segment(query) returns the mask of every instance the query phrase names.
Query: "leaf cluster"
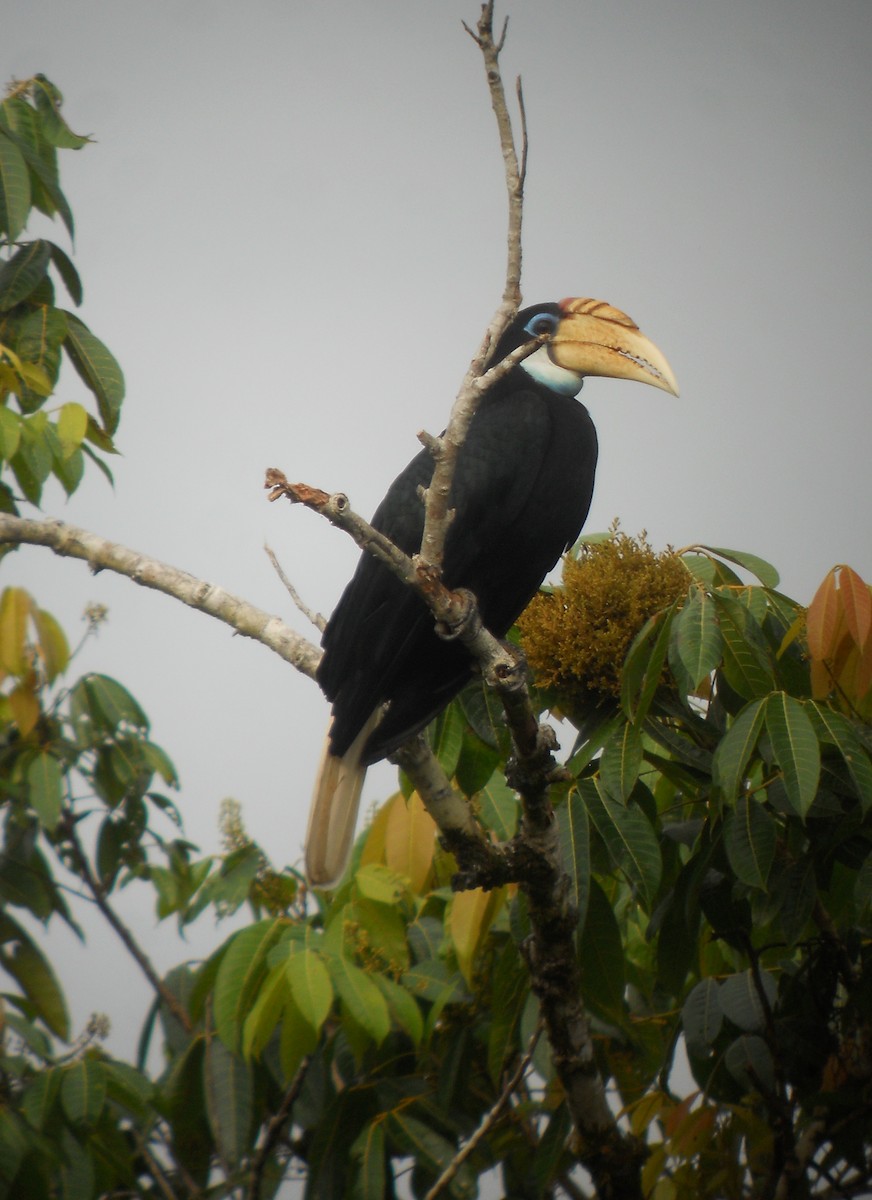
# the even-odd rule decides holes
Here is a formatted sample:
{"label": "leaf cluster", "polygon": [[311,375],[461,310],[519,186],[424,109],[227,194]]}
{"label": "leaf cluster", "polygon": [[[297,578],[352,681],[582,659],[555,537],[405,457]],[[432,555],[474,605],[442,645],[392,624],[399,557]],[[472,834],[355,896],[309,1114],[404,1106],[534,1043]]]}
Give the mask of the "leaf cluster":
{"label": "leaf cluster", "polygon": [[[116,452],[112,440],[117,428],[124,394],[123,373],[111,353],[78,316],[56,303],[55,277],[63,284],[75,306],[84,298],[81,278],[66,251],[49,239],[20,240],[34,210],[48,217],[59,216],[73,238],[73,217],[59,182],[57,150],[80,149],[89,139],[73,133],[61,114],[61,93],[42,75],[14,84],[0,106],[0,469],[8,478],[0,480],[0,511],[15,513],[21,498],[38,505],[46,479],[53,474],[69,496],[81,481],[87,460],[92,462],[111,480],[111,473],[102,455]],[[63,354],[68,358],[94,401],[93,410],[73,399],[52,410],[46,406],[56,387]]]}

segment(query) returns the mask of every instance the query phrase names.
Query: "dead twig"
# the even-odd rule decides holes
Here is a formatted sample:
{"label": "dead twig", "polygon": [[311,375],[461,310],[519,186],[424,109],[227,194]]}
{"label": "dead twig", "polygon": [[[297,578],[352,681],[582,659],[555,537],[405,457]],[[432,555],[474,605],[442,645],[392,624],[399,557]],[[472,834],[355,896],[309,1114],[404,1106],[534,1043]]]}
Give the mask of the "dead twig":
{"label": "dead twig", "polygon": [[295,606],[310,623],[322,633],[326,626],[326,617],[310,609],[303,601],[281,566],[274,552],[269,545],[265,545],[264,549],[273,567]]}

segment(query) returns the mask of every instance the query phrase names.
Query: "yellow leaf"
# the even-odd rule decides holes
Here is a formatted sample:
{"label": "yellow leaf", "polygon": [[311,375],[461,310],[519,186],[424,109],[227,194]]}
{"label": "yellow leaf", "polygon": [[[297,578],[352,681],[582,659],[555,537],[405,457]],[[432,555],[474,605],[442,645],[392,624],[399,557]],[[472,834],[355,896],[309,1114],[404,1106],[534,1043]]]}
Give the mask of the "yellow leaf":
{"label": "yellow leaf", "polygon": [[637,1136],[643,1136],[650,1126],[664,1111],[672,1108],[672,1103],[662,1091],[654,1091],[644,1095],[624,1109],[624,1113],[629,1115],[632,1132]]}
{"label": "yellow leaf", "polygon": [[0,342],[0,357],[6,358],[10,362],[17,373],[20,374],[22,365],[22,361],[18,355],[12,348]]}
{"label": "yellow leaf", "polygon": [[650,1197],[662,1176],[666,1158],[665,1148],[660,1144],[653,1147],[650,1154],[645,1163],[642,1172],[642,1182],[643,1192],[646,1197]]}
{"label": "yellow leaf", "polygon": [[401,792],[397,792],[380,806],[367,830],[367,834],[360,860],[360,866],[386,864],[385,851],[385,839],[387,823],[393,807],[397,802],[402,803],[403,799]]}
{"label": "yellow leaf", "polygon": [[412,891],[419,895],[423,893],[430,875],[436,846],[436,826],[416,791],[406,802],[400,795],[390,809],[385,830],[385,860],[388,867],[409,880]]}
{"label": "yellow leaf", "polygon": [[64,671],[69,661],[70,656],[68,642],[62,629],[54,617],[45,610],[37,610],[32,614],[37,634],[39,652],[44,664],[45,672],[50,683],[57,675]]}
{"label": "yellow leaf", "polygon": [[40,716],[40,706],[37,698],[32,688],[22,682],[8,697],[9,705],[15,722],[22,736],[27,736],[37,724]]}
{"label": "yellow leaf", "polygon": [[22,362],[20,368],[20,376],[22,381],[30,390],[43,397],[48,397],[53,390],[51,381],[45,370],[37,364],[28,362]]}
{"label": "yellow leaf", "polygon": [[79,403],[69,402],[63,405],[60,411],[57,423],[57,430],[65,458],[69,457],[81,444],[85,437],[88,425],[88,415],[86,411]]}
{"label": "yellow leaf", "polygon": [[21,676],[27,668],[26,637],[27,621],[33,606],[32,600],[28,593],[21,588],[6,588],[0,598],[0,667],[11,674]]}
{"label": "yellow leaf", "polygon": [[488,892],[478,888],[456,893],[451,901],[447,923],[447,927],[455,948],[459,968],[467,983],[472,986],[475,960],[486,939],[490,927],[506,897],[505,887]]}

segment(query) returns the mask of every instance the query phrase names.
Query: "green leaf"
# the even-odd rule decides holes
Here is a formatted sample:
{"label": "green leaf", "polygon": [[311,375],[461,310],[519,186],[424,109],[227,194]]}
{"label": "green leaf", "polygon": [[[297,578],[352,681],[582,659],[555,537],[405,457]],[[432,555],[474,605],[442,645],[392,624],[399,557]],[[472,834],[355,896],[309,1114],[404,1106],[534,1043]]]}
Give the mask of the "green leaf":
{"label": "green leaf", "polygon": [[137,1119],[144,1123],[150,1120],[155,1113],[151,1106],[156,1089],[149,1079],[128,1063],[103,1059],[103,1066],[108,1098],[119,1105]]}
{"label": "green leaf", "polygon": [[570,876],[573,894],[572,899],[578,913],[579,928],[583,928],[585,922],[591,881],[590,834],[587,807],[582,793],[591,788],[596,791],[594,781],[582,780],[578,786],[570,791],[566,802],[556,810],[563,866]]}
{"label": "green leaf", "polygon": [[623,1010],[623,999],[625,986],[623,949],[620,931],[611,904],[597,880],[592,880],[587,916],[579,947],[579,959],[582,972],[582,993],[586,1002],[608,1014],[620,1014]]}
{"label": "green leaf", "polygon": [[716,980],[710,977],[700,981],[689,994],[682,1007],[682,1024],[688,1044],[704,1049],[712,1045],[721,1030],[723,1022],[723,1012],[719,999],[719,986]]}
{"label": "green leaf", "polygon": [[285,1078],[289,1080],[293,1078],[304,1058],[313,1052],[317,1045],[319,1035],[299,1009],[290,991],[286,998],[280,1038],[280,1059]]}
{"label": "green leaf", "polygon": [[386,1145],[384,1125],[381,1117],[366,1124],[350,1147],[351,1158],[356,1165],[351,1193],[353,1200],[383,1200],[388,1193],[386,1185]]}
{"label": "green leaf", "polygon": [[677,616],[673,633],[676,650],[694,689],[716,668],[720,661],[723,648],[723,641],[719,626],[715,607],[709,596],[698,588],[692,588],[688,601]]}
{"label": "green leaf", "polygon": [[810,855],[792,864],[781,875],[774,890],[774,902],[785,939],[790,946],[804,936],[817,898],[817,889],[814,870],[814,859]]}
{"label": "green leaf", "polygon": [[491,1018],[487,1047],[488,1072],[495,1087],[500,1086],[506,1064],[514,1062],[519,1051],[518,1036],[518,1026],[530,989],[529,972],[513,941],[508,939],[494,966],[491,981]]}
{"label": "green leaf", "polygon": [[242,1052],[245,1058],[258,1057],[266,1046],[279,1020],[289,992],[284,960],[272,968],[260,988],[256,1001],[244,1021],[242,1041]]}
{"label": "green leaf", "polygon": [[5,231],[9,242],[15,241],[26,224],[31,205],[31,194],[30,179],[25,160],[20,149],[7,135],[5,130],[0,129],[0,230]]}
{"label": "green leaf", "polygon": [[605,797],[588,794],[586,798],[589,815],[608,849],[615,866],[624,871],[628,879],[641,895],[646,906],[649,910],[659,885],[662,868],[662,862],[658,840],[648,819],[637,805],[626,807]]}
{"label": "green leaf", "polygon": [[33,1127],[39,1130],[44,1128],[49,1118],[58,1095],[64,1072],[61,1068],[55,1067],[42,1070],[35,1074],[24,1095],[21,1108],[24,1114]]}
{"label": "green leaf", "polygon": [[106,1080],[102,1062],[91,1054],[87,1054],[65,1069],[61,1087],[61,1100],[64,1111],[71,1122],[76,1125],[94,1126],[102,1111],[106,1095]]}
{"label": "green leaf", "polygon": [[71,361],[85,384],[95,395],[104,429],[111,435],[116,431],[125,392],[124,378],[120,366],[106,346],[73,314],[66,312],[67,334],[64,344]]}
{"label": "green leaf", "polygon": [[76,305],[81,305],[83,298],[83,290],[80,278],[74,265],[65,252],[56,244],[49,242],[51,259],[63,281],[71,297]]}
{"label": "green leaf", "polygon": [[[373,978],[342,955],[331,955],[327,961],[329,976],[341,1000],[344,1010],[361,1026],[377,1045],[381,1044],[390,1031],[391,1023],[387,1002]],[[332,993],[326,1003],[328,1012],[332,1001]]]}
{"label": "green leaf", "polygon": [[34,76],[33,96],[42,135],[48,143],[58,148],[80,149],[92,139],[85,136],[75,134],[70,128],[60,111],[63,100],[61,92],[41,73]]}
{"label": "green leaf", "polygon": [[361,868],[355,875],[355,885],[360,895],[366,899],[381,905],[392,906],[398,903],[407,891],[406,885],[402,878],[383,864],[371,863]]}
{"label": "green leaf", "polygon": [[60,367],[62,345],[67,333],[67,319],[62,311],[43,304],[20,320],[16,320],[15,331],[15,349],[22,360],[35,364],[43,370],[52,384],[56,383]]}
{"label": "green leaf", "polygon": [[643,751],[641,735],[634,725],[627,723],[614,731],[605,744],[600,762],[599,772],[601,781],[606,791],[613,798],[625,804],[636,783],[642,762]]}
{"label": "green leaf", "polygon": [[431,1172],[441,1173],[456,1154],[456,1147],[444,1137],[414,1117],[410,1116],[407,1109],[399,1108],[386,1115],[385,1124],[387,1132],[398,1151],[415,1159],[416,1163]]}
{"label": "green leaf", "polygon": [[50,256],[49,242],[38,239],[24,244],[7,260],[0,267],[0,311],[7,311],[29,296],[45,276]]}
{"label": "green leaf", "polygon": [[286,973],[293,998],[303,1018],[317,1035],[332,1008],[334,994],[330,975],[320,955],[310,947],[304,947],[291,954],[286,967]]}
{"label": "green leaf", "polygon": [[55,756],[43,751],[33,759],[27,768],[28,798],[29,804],[37,814],[43,827],[49,832],[54,832],[60,818],[63,804],[62,773],[61,765]]}
{"label": "green leaf", "polygon": [[727,815],[724,828],[724,844],[731,867],[739,879],[750,886],[765,889],[775,855],[777,831],[776,822],[766,809],[753,797],[742,795],[738,800],[735,810]]}
{"label": "green leaf", "polygon": [[725,1016],[742,1031],[748,1033],[756,1033],[765,1031],[767,1024],[766,1005],[771,1010],[777,996],[777,985],[771,974],[765,971],[759,972],[759,988],[754,976],[754,972],[749,969],[741,973],[729,976],[722,981],[720,988],[720,1006]]}
{"label": "green leaf", "polygon": [[250,1064],[231,1052],[219,1038],[207,1038],[203,1060],[203,1086],[209,1125],[220,1158],[231,1166],[237,1165],[248,1148],[253,1116],[253,1082]]}
{"label": "green leaf", "polygon": [[770,1050],[762,1037],[755,1035],[742,1035],[728,1047],[724,1057],[725,1065],[732,1076],[747,1091],[763,1089],[764,1094],[772,1094],[775,1086],[774,1066]]}
{"label": "green leaf", "polygon": [[672,627],[679,605],[677,600],[668,609],[656,614],[647,621],[634,640],[626,657],[622,674],[622,692],[621,701],[624,712],[630,720],[640,723],[646,717],[660,682],[668,651]]}
{"label": "green leaf", "polygon": [[388,1007],[397,1023],[409,1036],[415,1045],[419,1045],[423,1037],[424,1021],[420,1008],[415,998],[408,989],[380,972],[374,972],[371,978],[387,1001]]}
{"label": "green leaf", "polygon": [[726,803],[733,803],[743,782],[747,765],[755,749],[765,718],[765,699],[759,699],[744,708],[735,719],[716,749],[713,761],[713,781],[720,790]]}
{"label": "green leaf", "polygon": [[744,551],[739,551],[710,546],[700,546],[699,548],[736,564],[752,573],[767,587],[777,588],[780,581],[779,573],[774,566],[758,556]]}
{"label": "green leaf", "polygon": [[229,1049],[235,1049],[239,1043],[243,1023],[266,972],[266,956],[285,928],[279,919],[265,919],[238,932],[231,940],[221,961],[215,982],[214,999],[214,1017],[218,1033]]}
{"label": "green leaf", "polygon": [[847,717],[818,702],[808,701],[805,708],[819,740],[833,744],[842,756],[857,793],[863,813],[868,813],[872,807],[872,763],[855,727]]}
{"label": "green leaf", "polygon": [[75,723],[87,718],[93,727],[105,733],[114,734],[121,726],[128,725],[146,734],[150,728],[148,718],[132,695],[114,679],[100,674],[89,674],[77,682],[71,693],[71,714]]}
{"label": "green leaf", "polygon": [[69,1040],[69,1017],[63,993],[50,964],[23,928],[6,913],[0,913],[0,964],[15,979],[43,1022],[51,1031],[64,1040]]}
{"label": "green leaf", "polygon": [[713,597],[717,609],[719,624],[723,640],[723,671],[729,685],[744,699],[754,700],[775,688],[775,677],[764,635],[747,607],[732,597],[717,593]]}
{"label": "green leaf", "polygon": [[820,774],[820,756],[818,740],[802,703],[782,692],[776,692],[769,696],[766,703],[766,725],[776,759],[781,768],[785,787],[790,801],[796,812],[804,819],[815,798]]}
{"label": "green leaf", "polygon": [[504,769],[495,770],[477,796],[482,818],[487,828],[495,832],[500,841],[506,841],[513,837],[517,827],[519,812],[519,803],[515,792],[510,788],[505,779]]}
{"label": "green leaf", "polygon": [[463,739],[466,728],[466,720],[459,702],[453,701],[429,727],[427,734],[430,745],[445,773],[451,778],[456,770],[463,744]]}

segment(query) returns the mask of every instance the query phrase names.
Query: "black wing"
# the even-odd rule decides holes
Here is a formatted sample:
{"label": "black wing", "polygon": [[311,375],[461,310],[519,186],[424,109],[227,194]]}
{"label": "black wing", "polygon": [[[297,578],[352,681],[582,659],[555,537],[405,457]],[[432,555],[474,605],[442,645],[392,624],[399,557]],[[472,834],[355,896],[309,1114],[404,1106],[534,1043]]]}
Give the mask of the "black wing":
{"label": "black wing", "polygon": [[[576,400],[525,387],[486,400],[474,418],[458,459],[452,495],[456,515],[446,542],[444,577],[449,587],[467,587],[476,594],[484,623],[496,636],[502,636],[518,616],[560,554],[576,538],[589,508],[596,457],[596,437],[587,412]],[[363,761],[373,761],[394,749],[436,715],[471,676],[471,663],[463,646],[437,638],[432,616],[422,601],[370,555],[364,554],[325,631],[318,680],[334,707],[331,752],[342,755],[377,705],[390,701],[386,715],[368,741]],[[371,522],[410,555],[418,551],[423,527],[423,508],[416,489],[430,481],[433,460],[425,450],[414,459],[392,485]]]}

